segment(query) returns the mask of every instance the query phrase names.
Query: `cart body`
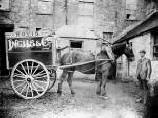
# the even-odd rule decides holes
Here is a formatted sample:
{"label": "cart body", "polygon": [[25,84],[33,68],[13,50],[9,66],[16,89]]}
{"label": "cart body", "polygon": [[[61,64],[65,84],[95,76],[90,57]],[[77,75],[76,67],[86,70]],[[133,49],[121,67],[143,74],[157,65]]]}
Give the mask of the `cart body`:
{"label": "cart body", "polygon": [[33,32],[27,31],[29,32],[20,31],[19,32],[15,32],[7,33],[6,36],[6,55],[7,69],[11,70],[10,81],[11,79],[11,85],[15,93],[21,97],[25,99],[31,99],[41,97],[44,93],[52,88],[55,82],[56,78],[56,49],[56,40],[55,36],[47,32]]}
{"label": "cart body", "polygon": [[48,67],[48,68],[53,66],[51,65],[55,65],[56,56],[55,52],[56,54],[56,38],[53,37],[55,36],[50,36],[49,38],[48,34],[41,33],[35,32],[10,32],[12,33],[7,33],[6,38],[6,53],[7,69],[11,69],[16,63],[25,59],[34,59],[40,61]]}

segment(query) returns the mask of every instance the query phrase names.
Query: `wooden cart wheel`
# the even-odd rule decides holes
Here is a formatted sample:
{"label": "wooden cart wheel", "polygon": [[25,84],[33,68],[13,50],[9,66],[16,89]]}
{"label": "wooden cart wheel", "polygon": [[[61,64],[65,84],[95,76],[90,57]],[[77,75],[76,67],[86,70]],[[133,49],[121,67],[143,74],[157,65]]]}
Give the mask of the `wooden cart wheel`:
{"label": "wooden cart wheel", "polygon": [[52,88],[54,85],[56,81],[56,75],[57,77],[56,72],[53,68],[52,70],[48,71],[50,72],[50,83],[49,87],[47,91],[49,91],[51,88],[52,90]]}
{"label": "wooden cart wheel", "polygon": [[11,85],[15,93],[19,96],[25,99],[32,99],[41,97],[47,90],[49,86],[50,78],[49,73],[46,67],[42,62],[32,59],[27,59],[22,61],[21,61],[16,64],[13,68],[11,74],[11,79],[10,77],[11,83]]}

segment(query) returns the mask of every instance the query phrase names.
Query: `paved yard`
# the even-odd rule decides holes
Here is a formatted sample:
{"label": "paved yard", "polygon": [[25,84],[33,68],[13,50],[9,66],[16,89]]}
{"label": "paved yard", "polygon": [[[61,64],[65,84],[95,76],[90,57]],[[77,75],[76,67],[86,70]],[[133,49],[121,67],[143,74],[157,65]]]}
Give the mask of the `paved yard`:
{"label": "paved yard", "polygon": [[135,84],[136,83],[131,82],[125,83],[113,81],[109,82],[108,81],[107,90],[109,98],[110,99],[106,100],[102,99],[97,96],[96,96],[95,92],[96,88],[96,84],[94,81],[81,79],[75,79],[73,82],[73,87],[76,92],[75,96],[71,96],[68,86],[66,82],[64,82],[63,92],[63,96],[59,96],[56,92],[57,86],[57,81],[53,88],[43,96],[41,98],[33,100],[26,100],[19,98],[15,95],[13,94],[12,90],[4,89],[3,90],[3,94],[1,97],[1,103],[2,105],[1,110],[5,113],[5,117],[18,118],[142,118],[143,110],[143,105],[140,103],[135,103],[135,97],[139,91]]}

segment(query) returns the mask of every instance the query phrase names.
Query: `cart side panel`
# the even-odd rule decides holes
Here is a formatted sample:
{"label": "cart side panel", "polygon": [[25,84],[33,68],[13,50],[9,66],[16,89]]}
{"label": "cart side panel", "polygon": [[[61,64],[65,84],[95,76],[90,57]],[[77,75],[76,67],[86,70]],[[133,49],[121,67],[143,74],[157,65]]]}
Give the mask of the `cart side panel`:
{"label": "cart side panel", "polygon": [[[50,41],[49,37],[46,38],[42,37],[33,37],[31,38],[8,38],[7,41],[7,50],[8,62],[9,68],[11,68],[18,62],[25,59],[35,59],[42,62],[46,65],[52,65],[53,60],[52,59],[52,50],[54,49],[52,43],[52,41]],[[48,38],[49,40],[47,40]]]}

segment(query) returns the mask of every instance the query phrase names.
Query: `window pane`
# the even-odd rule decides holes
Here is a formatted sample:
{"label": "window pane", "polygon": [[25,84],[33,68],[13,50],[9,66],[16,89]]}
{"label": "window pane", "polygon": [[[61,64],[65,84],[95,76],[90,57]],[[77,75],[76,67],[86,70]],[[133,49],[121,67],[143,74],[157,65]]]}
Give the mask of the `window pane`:
{"label": "window pane", "polygon": [[41,14],[52,14],[52,8],[53,10],[52,5],[52,1],[38,1],[38,13]]}
{"label": "window pane", "polygon": [[103,32],[103,37],[105,40],[109,40],[113,38],[112,37],[113,33],[111,32]]}
{"label": "window pane", "polygon": [[158,53],[158,47],[156,47],[158,46],[154,47],[154,53]]}
{"label": "window pane", "polygon": [[154,44],[158,44],[158,34],[157,36],[155,32],[154,40]]}
{"label": "window pane", "polygon": [[70,43],[70,47],[73,48],[82,48],[82,41],[71,41]]}
{"label": "window pane", "polygon": [[93,3],[81,3],[83,2],[79,3],[79,15],[93,15]]}
{"label": "window pane", "polygon": [[135,10],[137,9],[137,0],[126,0],[126,9]]}
{"label": "window pane", "polygon": [[158,32],[156,30],[152,32],[153,37],[154,41],[153,51],[153,55],[154,59],[156,59],[157,61],[158,57],[158,45],[157,47],[158,43]]}
{"label": "window pane", "polygon": [[7,10],[8,11],[10,7],[10,1],[8,0],[0,0],[0,10]]}
{"label": "window pane", "polygon": [[93,28],[93,17],[89,16],[78,16],[78,25],[82,26],[86,26],[88,28]]}
{"label": "window pane", "polygon": [[126,0],[126,4],[137,4],[137,0]]}

